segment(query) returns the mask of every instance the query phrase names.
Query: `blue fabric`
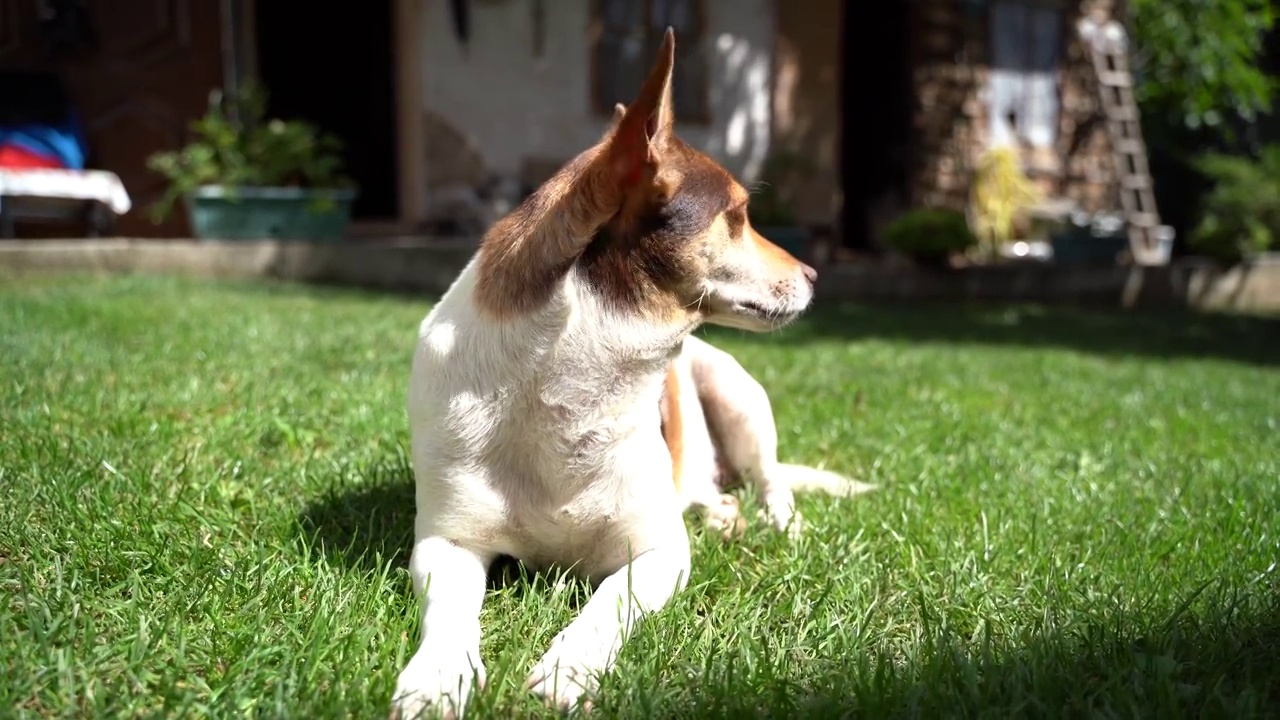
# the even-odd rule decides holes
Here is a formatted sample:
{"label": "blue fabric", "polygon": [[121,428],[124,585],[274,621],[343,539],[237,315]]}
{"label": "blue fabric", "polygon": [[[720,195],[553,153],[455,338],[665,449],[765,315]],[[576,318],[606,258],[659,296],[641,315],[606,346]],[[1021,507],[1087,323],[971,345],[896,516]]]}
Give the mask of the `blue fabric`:
{"label": "blue fabric", "polygon": [[26,124],[10,126],[0,126],[0,146],[12,146],[45,156],[57,159],[66,169],[79,170],[85,169],[85,143],[80,125],[76,117],[73,115],[60,125],[34,124]]}

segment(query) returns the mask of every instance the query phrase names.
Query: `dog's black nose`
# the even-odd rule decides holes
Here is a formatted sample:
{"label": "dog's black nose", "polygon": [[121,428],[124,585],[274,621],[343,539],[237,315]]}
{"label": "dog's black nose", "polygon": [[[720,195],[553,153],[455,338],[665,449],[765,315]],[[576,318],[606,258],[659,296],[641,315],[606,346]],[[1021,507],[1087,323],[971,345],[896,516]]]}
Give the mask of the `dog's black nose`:
{"label": "dog's black nose", "polygon": [[806,264],[801,263],[802,270],[804,275],[811,285],[816,283],[817,277],[817,271],[812,267]]}

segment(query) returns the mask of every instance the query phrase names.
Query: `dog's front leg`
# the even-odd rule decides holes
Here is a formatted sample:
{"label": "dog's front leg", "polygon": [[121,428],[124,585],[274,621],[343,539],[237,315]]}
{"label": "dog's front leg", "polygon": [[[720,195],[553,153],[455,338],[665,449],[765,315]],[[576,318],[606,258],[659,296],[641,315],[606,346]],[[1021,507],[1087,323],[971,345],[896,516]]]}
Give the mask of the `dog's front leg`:
{"label": "dog's front leg", "polygon": [[682,524],[678,530],[679,540],[673,539],[669,546],[648,550],[603,580],[581,612],[553,641],[549,649],[534,667],[528,682],[529,687],[547,702],[563,711],[571,710],[584,696],[595,692],[601,676],[612,667],[622,646],[640,617],[660,609],[687,584],[690,565],[690,555],[687,535]]}
{"label": "dog's front leg", "polygon": [[479,617],[486,585],[487,568],[492,556],[466,549],[442,537],[426,537],[415,541],[410,562],[410,571],[414,590],[422,605],[421,642],[419,648],[399,676],[392,703],[392,717],[404,720],[424,716],[442,715],[447,718],[462,716],[474,681],[476,687],[483,687],[485,675],[479,654],[481,631]]}

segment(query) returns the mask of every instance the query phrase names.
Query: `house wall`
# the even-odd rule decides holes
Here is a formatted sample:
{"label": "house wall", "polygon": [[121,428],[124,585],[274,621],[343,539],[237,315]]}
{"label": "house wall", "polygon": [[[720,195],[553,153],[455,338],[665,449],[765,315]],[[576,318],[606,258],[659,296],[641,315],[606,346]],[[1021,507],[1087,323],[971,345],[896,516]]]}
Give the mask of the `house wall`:
{"label": "house wall", "polygon": [[[426,0],[421,19],[423,103],[427,118],[427,173],[434,178],[449,176],[474,180],[493,173],[518,179],[528,163],[557,167],[598,140],[608,121],[591,108],[590,0],[545,0],[541,57],[536,56],[532,3],[498,0],[470,3],[470,35],[465,47],[456,36],[448,1]],[[699,125],[677,115],[677,131],[684,140],[707,152],[748,183],[757,178],[770,144],[770,82],[775,26],[772,0],[706,0],[706,48],[709,54],[708,85],[711,113],[709,124]],[[691,61],[687,49],[676,36],[677,63]]]}
{"label": "house wall", "polygon": [[[912,80],[917,101],[914,125],[916,141],[911,172],[911,200],[913,204],[964,209],[974,164],[990,143],[988,110],[990,69],[990,40],[985,12],[975,15],[966,14],[958,0],[921,0],[915,4],[912,19]],[[1111,0],[1068,1],[1062,27],[1064,42],[1057,77],[1060,108],[1055,146],[1061,167],[1034,177],[1044,191],[1053,196],[1071,198],[1089,211],[1113,209],[1119,205],[1110,150],[1103,124],[1095,122],[1099,111],[1090,58],[1076,33],[1076,22],[1082,12],[1097,9],[1109,11],[1117,4]]]}
{"label": "house wall", "polygon": [[773,109],[773,145],[775,150],[802,155],[811,162],[810,172],[786,189],[798,219],[808,225],[834,224],[840,218],[842,198],[840,173],[842,117],[841,67],[842,61],[842,0],[807,0],[800,2],[777,0],[778,37],[774,62]]}

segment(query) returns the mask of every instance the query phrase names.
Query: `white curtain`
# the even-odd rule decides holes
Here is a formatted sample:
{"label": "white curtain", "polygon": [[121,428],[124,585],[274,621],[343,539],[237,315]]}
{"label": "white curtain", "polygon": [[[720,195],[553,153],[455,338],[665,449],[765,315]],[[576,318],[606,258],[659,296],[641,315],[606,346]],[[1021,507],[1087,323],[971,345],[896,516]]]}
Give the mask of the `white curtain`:
{"label": "white curtain", "polygon": [[1035,148],[1053,148],[1058,128],[1059,99],[1056,79],[1063,12],[1059,3],[1027,0],[995,0],[990,7],[990,29],[992,48],[992,68],[990,80],[990,137],[992,146],[1013,145],[1020,139]]}

